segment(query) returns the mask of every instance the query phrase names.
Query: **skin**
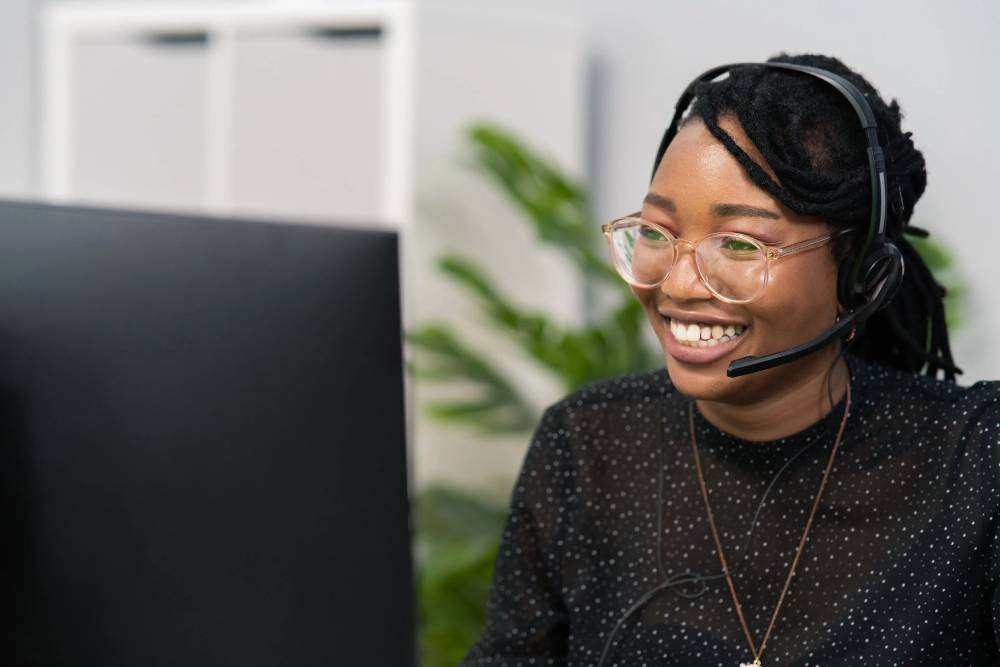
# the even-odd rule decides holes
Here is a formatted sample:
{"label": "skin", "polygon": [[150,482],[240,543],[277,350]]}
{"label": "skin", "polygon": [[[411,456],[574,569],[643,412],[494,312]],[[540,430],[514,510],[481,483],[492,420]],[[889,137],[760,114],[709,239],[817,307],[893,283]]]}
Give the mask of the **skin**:
{"label": "skin", "polygon": [[[813,338],[832,325],[842,309],[836,298],[837,268],[829,245],[788,256],[772,265],[768,286],[754,302],[732,305],[715,298],[698,277],[693,254],[683,247],[671,273],[659,286],[647,289],[631,286],[663,348],[669,377],[680,392],[694,400],[700,413],[717,428],[749,441],[768,441],[797,433],[818,421],[832,409],[827,394],[827,374],[842,344],[839,340],[805,357],[766,370],[734,378],[726,376],[726,367],[736,358],[782,351]],[[697,116],[681,128],[669,146],[650,185],[649,192],[673,200],[676,211],[668,212],[648,200],[643,204],[641,217],[662,224],[678,237],[695,241],[715,231],[740,231],[782,246],[829,233],[832,228],[819,218],[798,216],[753,182],[730,152],[713,136]],[[744,341],[728,355],[708,364],[689,364],[672,357],[665,344],[670,332],[669,321],[658,312],[657,307],[717,315],[749,325]],[[717,123],[774,179],[781,183],[734,117],[720,116]],[[715,203],[745,204],[770,210],[778,215],[777,220],[751,217],[717,217],[710,212]],[[832,385],[834,405],[845,395],[849,372],[842,358],[833,369]]]}

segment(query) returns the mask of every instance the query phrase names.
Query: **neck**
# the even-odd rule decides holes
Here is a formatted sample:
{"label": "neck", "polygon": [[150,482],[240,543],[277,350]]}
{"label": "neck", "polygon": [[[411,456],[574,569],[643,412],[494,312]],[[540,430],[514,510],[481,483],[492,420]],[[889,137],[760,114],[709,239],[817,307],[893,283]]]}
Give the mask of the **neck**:
{"label": "neck", "polygon": [[[697,400],[696,405],[705,419],[721,430],[742,439],[753,441],[767,441],[779,439],[802,431],[826,416],[832,408],[827,390],[827,371],[837,350],[818,359],[811,360],[810,368],[817,369],[804,374],[798,373],[791,377],[774,383],[783,388],[780,392],[769,394],[761,400],[746,404],[737,404]],[[849,377],[849,371],[845,361],[840,358],[832,371],[831,386],[834,406],[845,396]]]}

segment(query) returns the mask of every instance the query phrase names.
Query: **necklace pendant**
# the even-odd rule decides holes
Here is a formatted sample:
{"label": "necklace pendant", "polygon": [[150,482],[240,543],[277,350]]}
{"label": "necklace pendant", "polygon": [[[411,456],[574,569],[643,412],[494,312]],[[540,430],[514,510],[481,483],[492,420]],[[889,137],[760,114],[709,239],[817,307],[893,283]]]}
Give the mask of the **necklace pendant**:
{"label": "necklace pendant", "polygon": [[753,663],[741,663],[740,667],[762,667],[760,662],[759,659],[755,659]]}

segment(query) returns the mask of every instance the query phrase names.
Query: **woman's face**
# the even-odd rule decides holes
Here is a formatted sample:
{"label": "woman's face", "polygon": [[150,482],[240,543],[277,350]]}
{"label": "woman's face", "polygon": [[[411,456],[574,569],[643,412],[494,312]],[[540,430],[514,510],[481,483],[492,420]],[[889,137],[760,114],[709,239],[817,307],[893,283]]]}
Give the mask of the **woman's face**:
{"label": "woman's face", "polygon": [[[648,318],[664,350],[667,368],[673,384],[685,395],[697,399],[737,404],[753,404],[782,388],[786,390],[819,374],[825,374],[838,350],[838,342],[791,363],[730,379],[725,372],[731,361],[749,355],[761,355],[791,348],[815,337],[832,324],[841,310],[836,299],[836,267],[829,244],[786,257],[772,264],[768,284],[756,300],[746,304],[730,304],[717,299],[699,279],[690,246],[678,244],[679,255],[670,274],[657,288],[631,288],[643,305]],[[832,229],[820,219],[796,215],[750,179],[733,155],[710,133],[702,121],[696,118],[682,127],[671,142],[658,168],[642,207],[642,218],[662,224],[678,238],[695,241],[715,231],[737,231],[746,233],[766,243],[783,246],[828,233]],[[708,361],[685,359],[671,330],[671,320],[662,313],[674,313],[680,321],[708,323],[713,316],[727,322],[744,324],[746,329],[722,356]],[[717,122],[777,182],[776,176],[734,118],[722,115]],[[753,213],[732,208],[717,210],[720,204],[749,206],[763,211]]]}

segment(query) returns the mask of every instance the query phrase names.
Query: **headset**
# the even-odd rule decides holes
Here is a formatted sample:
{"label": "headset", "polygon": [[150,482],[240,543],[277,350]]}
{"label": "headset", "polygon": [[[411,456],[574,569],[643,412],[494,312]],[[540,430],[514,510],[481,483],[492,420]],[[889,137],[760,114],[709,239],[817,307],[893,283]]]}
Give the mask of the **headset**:
{"label": "headset", "polygon": [[[888,305],[901,285],[905,269],[903,257],[896,245],[886,239],[888,172],[891,167],[891,156],[884,141],[880,144],[880,135],[884,135],[864,94],[852,83],[838,74],[817,67],[781,62],[733,63],[712,68],[690,83],[678,101],[672,123],[662,137],[653,166],[654,176],[667,147],[677,132],[680,119],[694,97],[694,88],[702,81],[710,81],[735,68],[750,66],[770,67],[809,74],[829,83],[846,97],[859,117],[868,143],[867,152],[871,184],[871,214],[867,236],[858,257],[846,257],[838,268],[838,300],[849,312],[834,325],[812,340],[786,350],[759,356],[746,356],[732,361],[727,369],[727,377],[736,377],[760,371],[795,360],[818,350],[850,331],[848,342],[873,314]],[[893,182],[891,208],[898,216],[903,210],[904,204],[901,187]]]}
{"label": "headset", "polygon": [[[792,348],[760,356],[747,356],[732,361],[727,370],[728,377],[742,376],[790,362],[820,349],[849,331],[848,342],[873,314],[888,305],[902,283],[905,265],[901,252],[886,236],[888,172],[891,167],[891,156],[880,136],[884,136],[864,95],[854,84],[837,74],[817,67],[778,62],[735,63],[712,68],[690,83],[677,103],[672,123],[663,135],[653,166],[654,175],[669,144],[677,132],[680,119],[694,97],[694,89],[701,81],[710,81],[735,68],[749,66],[769,67],[809,74],[829,83],[846,97],[859,116],[868,143],[867,154],[871,177],[871,214],[867,237],[858,256],[845,258],[838,268],[838,300],[849,311],[838,322],[815,338]],[[689,594],[678,591],[683,597],[695,598],[705,591],[705,580],[724,577],[724,573],[708,576],[685,572],[675,574],[641,596],[616,623],[605,643],[597,667],[603,666],[615,637],[625,621],[665,588],[695,582],[700,585],[699,593]],[[787,467],[807,449],[809,444],[788,460],[773,478],[762,497],[753,521],[744,551],[745,558],[757,517],[771,488]],[[897,216],[903,211],[904,203],[899,184],[893,182],[891,208]],[[659,470],[660,486],[657,508],[658,520],[662,522],[662,466]],[[658,558],[662,558],[660,539],[663,530],[657,530]]]}

